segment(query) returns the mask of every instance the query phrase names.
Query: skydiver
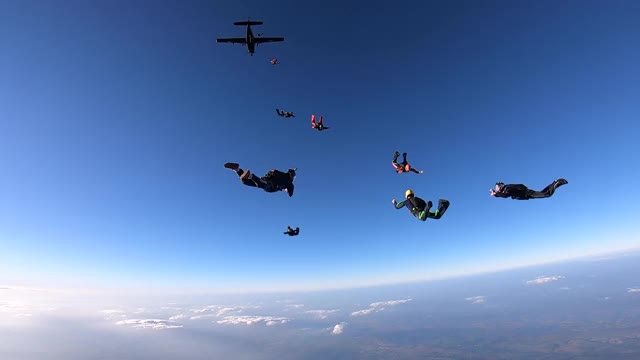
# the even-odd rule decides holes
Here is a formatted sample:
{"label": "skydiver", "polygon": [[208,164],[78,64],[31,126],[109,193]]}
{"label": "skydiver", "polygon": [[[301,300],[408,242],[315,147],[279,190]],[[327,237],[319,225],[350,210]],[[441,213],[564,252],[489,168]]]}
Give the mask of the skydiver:
{"label": "skydiver", "polygon": [[273,65],[277,65],[278,63],[278,59],[276,58],[274,58],[270,60],[270,63]]}
{"label": "skydiver", "polygon": [[236,172],[243,184],[249,186],[261,188],[266,192],[286,191],[290,198],[294,192],[294,186],[293,182],[296,175],[296,168],[290,168],[287,172],[283,172],[273,169],[262,177],[258,177],[249,170],[242,170],[238,163],[225,163],[224,167]]}
{"label": "skydiver", "polygon": [[289,225],[287,231],[282,234],[285,234],[291,236],[297,236],[299,233],[299,227],[295,227],[297,228],[294,230]]}
{"label": "skydiver", "polygon": [[406,152],[402,154],[403,156],[403,162],[401,163],[397,163],[397,160],[400,154],[397,150],[394,154],[393,160],[392,161],[392,165],[395,169],[398,174],[411,171],[418,174],[422,174],[424,172],[421,170],[417,170],[410,165],[407,161],[407,154]]}
{"label": "skydiver", "polygon": [[427,218],[440,219],[449,207],[449,201],[444,199],[439,199],[438,209],[434,212],[429,211],[433,205],[431,201],[426,202],[422,199],[414,195],[413,191],[410,189],[405,192],[405,201],[398,202],[394,198],[392,202],[396,209],[400,209],[406,206],[410,213],[420,221],[426,221]]}
{"label": "skydiver", "polygon": [[279,116],[287,118],[291,117],[295,117],[294,113],[289,111],[285,112],[286,111],[281,111],[280,109],[276,109],[276,111]]}
{"label": "skydiver", "polygon": [[320,131],[329,129],[329,127],[324,126],[323,123],[323,116],[320,116],[320,118],[318,122],[316,123],[314,114],[312,114],[311,117],[311,124],[312,128],[317,130]]}
{"label": "skydiver", "polygon": [[525,200],[541,198],[547,198],[552,196],[558,187],[568,184],[567,180],[561,178],[556,180],[541,191],[530,190],[528,187],[522,184],[505,184],[502,182],[497,182],[494,189],[490,189],[491,196],[503,198],[511,197],[512,199],[519,200]]}

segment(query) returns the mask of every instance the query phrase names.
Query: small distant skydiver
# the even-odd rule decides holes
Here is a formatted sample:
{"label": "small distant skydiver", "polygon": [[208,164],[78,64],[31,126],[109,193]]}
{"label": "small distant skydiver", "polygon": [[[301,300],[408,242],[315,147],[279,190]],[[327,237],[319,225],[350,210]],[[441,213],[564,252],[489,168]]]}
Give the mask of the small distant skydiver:
{"label": "small distant skydiver", "polygon": [[512,199],[519,200],[525,200],[541,198],[547,198],[552,196],[558,187],[568,184],[567,180],[561,178],[556,180],[541,191],[530,190],[528,187],[522,184],[505,184],[502,182],[497,182],[494,189],[490,189],[491,196],[503,198],[511,197]]}
{"label": "small distant skydiver", "polygon": [[403,156],[403,162],[401,163],[397,163],[397,160],[400,154],[397,150],[394,154],[394,156],[392,161],[392,165],[395,169],[398,174],[405,172],[409,172],[410,171],[418,174],[422,174],[424,172],[421,170],[417,170],[412,167],[407,161],[407,154],[406,152],[402,154]]}
{"label": "small distant skydiver", "polygon": [[283,233],[290,236],[297,236],[299,233],[299,227],[296,227],[294,231],[289,225],[288,228],[286,232]]}
{"label": "small distant skydiver", "polygon": [[400,209],[406,206],[410,213],[415,217],[421,221],[425,221],[427,218],[440,219],[449,207],[449,201],[444,199],[439,199],[438,209],[434,212],[429,211],[433,205],[431,201],[426,202],[422,199],[414,195],[413,191],[410,189],[405,192],[405,201],[398,202],[394,198],[392,202],[396,209]]}
{"label": "small distant skydiver", "polygon": [[292,112],[287,111],[287,112],[279,110],[281,109],[276,109],[277,114],[282,117],[287,118],[291,117],[295,117],[294,113]]}
{"label": "small distant skydiver", "polygon": [[312,128],[317,130],[320,131],[329,129],[329,127],[324,126],[323,123],[323,116],[320,116],[320,118],[318,122],[316,123],[314,114],[312,114],[311,117],[311,124]]}
{"label": "small distant skydiver", "polygon": [[274,58],[270,60],[270,62],[272,65],[276,65],[280,63],[279,62],[277,58]]}
{"label": "small distant skydiver", "polygon": [[261,188],[266,192],[286,191],[290,198],[294,192],[294,186],[293,182],[296,175],[296,168],[290,168],[287,172],[283,172],[274,169],[270,170],[267,174],[262,177],[258,177],[249,170],[242,170],[238,163],[225,163],[224,167],[236,172],[243,184],[249,186]]}

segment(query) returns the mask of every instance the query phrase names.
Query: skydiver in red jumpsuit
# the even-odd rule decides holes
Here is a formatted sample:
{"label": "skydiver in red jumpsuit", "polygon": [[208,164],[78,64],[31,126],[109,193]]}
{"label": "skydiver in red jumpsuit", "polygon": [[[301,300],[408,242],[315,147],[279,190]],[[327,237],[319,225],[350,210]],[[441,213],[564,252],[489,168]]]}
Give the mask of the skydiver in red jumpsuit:
{"label": "skydiver in red jumpsuit", "polygon": [[324,126],[323,123],[323,116],[320,116],[320,118],[318,122],[316,123],[314,114],[312,114],[311,117],[311,124],[312,128],[317,130],[320,131],[329,129],[329,127]]}

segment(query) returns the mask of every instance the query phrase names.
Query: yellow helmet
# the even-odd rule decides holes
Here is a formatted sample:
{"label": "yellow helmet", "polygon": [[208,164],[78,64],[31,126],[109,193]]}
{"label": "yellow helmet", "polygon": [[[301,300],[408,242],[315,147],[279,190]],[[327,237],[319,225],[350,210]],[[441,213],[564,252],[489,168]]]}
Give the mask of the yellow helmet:
{"label": "yellow helmet", "polygon": [[405,193],[405,198],[407,198],[411,195],[414,195],[413,191],[410,189],[408,189]]}

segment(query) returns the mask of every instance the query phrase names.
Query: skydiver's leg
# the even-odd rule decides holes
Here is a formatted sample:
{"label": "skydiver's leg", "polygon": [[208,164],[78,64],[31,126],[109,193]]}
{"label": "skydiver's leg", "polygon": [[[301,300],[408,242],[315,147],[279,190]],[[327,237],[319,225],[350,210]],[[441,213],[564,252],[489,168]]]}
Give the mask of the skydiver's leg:
{"label": "skydiver's leg", "polygon": [[258,177],[254,174],[252,174],[250,170],[243,171],[242,169],[239,169],[235,172],[239,175],[240,179],[244,185],[261,188],[265,188],[266,184],[262,179]]}
{"label": "skydiver's leg", "polygon": [[311,116],[311,124],[312,128],[316,128],[315,116],[313,113]]}
{"label": "skydiver's leg", "polygon": [[436,219],[440,219],[444,214],[448,208],[449,206],[449,201],[444,199],[440,199],[438,209],[434,212],[429,212],[427,216],[429,218]]}
{"label": "skydiver's leg", "polygon": [[323,117],[321,114],[318,124],[321,125],[323,124]]}
{"label": "skydiver's leg", "polygon": [[282,116],[282,112],[280,110],[276,108],[276,111],[279,116]]}
{"label": "skydiver's leg", "polygon": [[565,179],[558,179],[546,187],[541,191],[538,191],[530,190],[527,194],[529,198],[547,198],[552,196],[557,188],[568,183]]}
{"label": "skydiver's leg", "polygon": [[426,221],[426,220],[429,216],[431,207],[433,205],[431,201],[428,201],[425,209],[424,209],[418,213],[418,219],[422,221]]}
{"label": "skydiver's leg", "polygon": [[396,151],[394,154],[393,160],[392,161],[392,165],[396,171],[400,169],[401,169],[402,166],[401,165],[397,163],[397,160],[400,154],[400,153]]}

